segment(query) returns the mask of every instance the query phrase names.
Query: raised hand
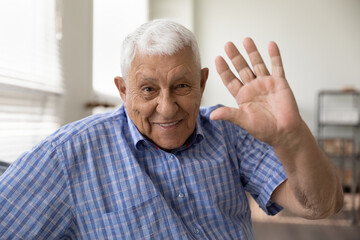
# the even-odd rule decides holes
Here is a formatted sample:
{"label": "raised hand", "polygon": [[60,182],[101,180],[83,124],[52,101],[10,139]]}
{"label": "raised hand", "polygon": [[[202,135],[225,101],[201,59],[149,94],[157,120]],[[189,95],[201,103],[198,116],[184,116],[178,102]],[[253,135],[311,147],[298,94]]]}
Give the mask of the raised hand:
{"label": "raised hand", "polygon": [[225,51],[240,76],[240,80],[230,69],[229,66],[223,58],[219,56],[215,61],[217,71],[222,79],[224,84],[228,89],[238,104],[238,108],[223,107],[215,110],[210,116],[212,120],[227,120],[242,127],[255,137],[273,146],[285,143],[289,136],[293,136],[300,127],[303,122],[300,116],[296,102],[293,94],[286,79],[279,50],[275,42],[270,42],[268,49],[271,60],[272,69],[272,73],[270,74],[252,39],[246,38],[243,43],[252,64],[253,71],[249,66],[243,57],[233,43],[229,42],[225,45]]}

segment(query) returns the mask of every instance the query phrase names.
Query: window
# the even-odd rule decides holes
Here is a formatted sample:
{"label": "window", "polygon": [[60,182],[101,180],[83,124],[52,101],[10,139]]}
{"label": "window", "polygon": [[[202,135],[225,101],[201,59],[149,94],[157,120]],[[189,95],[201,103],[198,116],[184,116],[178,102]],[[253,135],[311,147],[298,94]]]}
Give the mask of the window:
{"label": "window", "polygon": [[22,0],[1,0],[0,5],[0,119],[0,161],[12,162],[23,152],[31,147],[60,126],[60,109],[63,93],[63,84],[59,43],[61,39],[61,0],[38,0],[34,1]]}
{"label": "window", "polygon": [[[98,99],[105,96],[115,96],[117,97],[115,101],[119,102],[118,97],[119,95],[113,81],[114,77],[121,75],[120,70],[120,46],[123,39],[138,26],[148,20],[148,0],[137,0],[127,1],[109,0],[105,1],[101,0],[94,0],[93,3],[93,87]],[[102,99],[102,101],[107,101],[106,99]]]}
{"label": "window", "polygon": [[[0,161],[12,162],[23,152],[28,150],[42,139],[60,127],[63,119],[62,108],[65,95],[61,54],[62,34],[62,0],[0,0],[0,141]],[[148,0],[119,1],[115,0],[93,0],[94,27],[93,44],[93,84],[96,100],[115,104],[119,102],[119,97],[113,82],[113,77],[120,74],[120,45],[123,38],[135,28],[148,19]]]}

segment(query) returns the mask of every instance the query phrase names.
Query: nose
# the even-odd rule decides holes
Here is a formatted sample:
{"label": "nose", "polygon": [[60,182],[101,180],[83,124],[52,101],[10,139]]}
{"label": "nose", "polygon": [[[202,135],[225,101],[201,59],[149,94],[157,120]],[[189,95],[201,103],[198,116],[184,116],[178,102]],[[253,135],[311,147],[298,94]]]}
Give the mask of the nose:
{"label": "nose", "polygon": [[175,98],[168,92],[170,91],[163,91],[159,96],[156,109],[159,114],[165,119],[172,119],[176,114],[179,108]]}

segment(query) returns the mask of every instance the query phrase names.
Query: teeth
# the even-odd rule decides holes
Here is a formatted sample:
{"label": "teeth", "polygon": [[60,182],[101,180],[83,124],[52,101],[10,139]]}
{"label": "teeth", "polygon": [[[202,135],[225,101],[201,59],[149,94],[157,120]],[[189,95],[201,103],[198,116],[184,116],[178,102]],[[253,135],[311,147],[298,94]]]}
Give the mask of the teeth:
{"label": "teeth", "polygon": [[179,121],[171,123],[168,123],[158,124],[163,127],[169,127],[177,124],[178,122]]}

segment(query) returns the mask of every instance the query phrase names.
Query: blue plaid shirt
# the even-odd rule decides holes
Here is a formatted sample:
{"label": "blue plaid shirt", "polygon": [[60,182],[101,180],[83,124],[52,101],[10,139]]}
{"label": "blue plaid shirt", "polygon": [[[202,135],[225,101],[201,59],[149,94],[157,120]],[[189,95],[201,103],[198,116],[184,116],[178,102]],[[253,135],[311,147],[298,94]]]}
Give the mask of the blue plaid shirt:
{"label": "blue plaid shirt", "polygon": [[250,209],[245,191],[249,192],[267,214],[276,214],[282,208],[270,200],[273,190],[286,179],[284,170],[271,147],[255,139],[240,128],[228,122],[209,120],[209,114],[214,108],[201,108],[195,131],[184,146],[169,152],[164,152],[140,134],[122,106],[116,111],[99,115],[95,115],[63,127],[16,160],[0,179],[0,239],[253,239]]}

